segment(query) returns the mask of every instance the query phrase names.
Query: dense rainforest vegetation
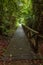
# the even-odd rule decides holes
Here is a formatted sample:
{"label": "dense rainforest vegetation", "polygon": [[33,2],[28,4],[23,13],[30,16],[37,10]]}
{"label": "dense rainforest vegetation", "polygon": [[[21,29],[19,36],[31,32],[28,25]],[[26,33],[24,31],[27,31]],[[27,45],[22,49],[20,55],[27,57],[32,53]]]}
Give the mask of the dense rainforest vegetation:
{"label": "dense rainforest vegetation", "polygon": [[[42,31],[43,28],[42,29],[43,26],[43,19],[42,21],[43,18],[39,17],[41,16],[43,16],[43,12],[42,9],[41,9],[43,5],[42,1],[43,1],[43,0],[4,0],[0,0],[0,34],[9,36],[9,35],[13,34],[13,33],[17,28],[19,25],[19,23],[21,23],[31,27],[32,28],[41,32],[42,33],[43,33],[43,29]],[[42,11],[41,13],[39,12]],[[40,21],[41,18],[41,23]],[[41,6],[41,2],[42,4]],[[39,6],[40,5],[40,8]],[[42,15],[41,14],[42,12]],[[39,29],[40,29],[40,30],[39,31]]]}

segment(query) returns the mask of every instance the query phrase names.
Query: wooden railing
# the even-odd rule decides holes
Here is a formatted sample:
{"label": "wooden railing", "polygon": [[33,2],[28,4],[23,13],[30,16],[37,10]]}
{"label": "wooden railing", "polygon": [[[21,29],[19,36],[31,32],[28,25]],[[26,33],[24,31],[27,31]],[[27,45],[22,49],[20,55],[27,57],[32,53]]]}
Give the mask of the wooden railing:
{"label": "wooden railing", "polygon": [[43,38],[43,34],[42,36],[38,31],[36,31],[33,29],[29,27],[24,25],[25,24],[21,24],[24,26],[30,31],[36,34],[39,34],[37,35],[41,38]]}
{"label": "wooden railing", "polygon": [[28,39],[33,46],[36,53],[38,50],[38,44],[39,38],[43,39],[43,36],[37,31],[36,31],[33,29],[23,24],[22,23],[24,29],[25,28],[24,32],[25,31],[28,38]]}

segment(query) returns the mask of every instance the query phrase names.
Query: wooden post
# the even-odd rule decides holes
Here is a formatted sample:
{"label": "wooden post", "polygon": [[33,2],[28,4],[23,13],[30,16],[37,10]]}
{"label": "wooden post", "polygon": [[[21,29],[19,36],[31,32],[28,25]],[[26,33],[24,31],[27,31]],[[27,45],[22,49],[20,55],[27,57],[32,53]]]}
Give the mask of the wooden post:
{"label": "wooden post", "polygon": [[38,35],[36,35],[35,38],[36,45],[35,46],[35,53],[38,53]]}
{"label": "wooden post", "polygon": [[29,32],[29,39],[33,38],[32,37],[30,29]]}

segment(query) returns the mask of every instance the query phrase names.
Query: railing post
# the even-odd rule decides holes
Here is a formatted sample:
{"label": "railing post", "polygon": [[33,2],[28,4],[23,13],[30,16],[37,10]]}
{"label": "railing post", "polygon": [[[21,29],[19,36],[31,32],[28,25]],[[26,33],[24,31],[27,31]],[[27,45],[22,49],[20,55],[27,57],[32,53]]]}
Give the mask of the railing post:
{"label": "railing post", "polygon": [[36,35],[35,38],[36,45],[35,46],[35,53],[38,53],[38,35]]}
{"label": "railing post", "polygon": [[29,38],[31,38],[32,37],[31,32],[29,29]]}

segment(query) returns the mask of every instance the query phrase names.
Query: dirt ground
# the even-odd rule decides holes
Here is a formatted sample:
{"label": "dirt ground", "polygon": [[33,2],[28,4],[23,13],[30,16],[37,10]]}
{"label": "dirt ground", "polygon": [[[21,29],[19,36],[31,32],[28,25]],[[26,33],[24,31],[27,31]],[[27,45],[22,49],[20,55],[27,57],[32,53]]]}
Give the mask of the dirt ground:
{"label": "dirt ground", "polygon": [[7,62],[0,60],[0,65],[43,65],[43,60],[13,60],[11,61],[12,60],[7,61],[9,60],[5,61]]}

